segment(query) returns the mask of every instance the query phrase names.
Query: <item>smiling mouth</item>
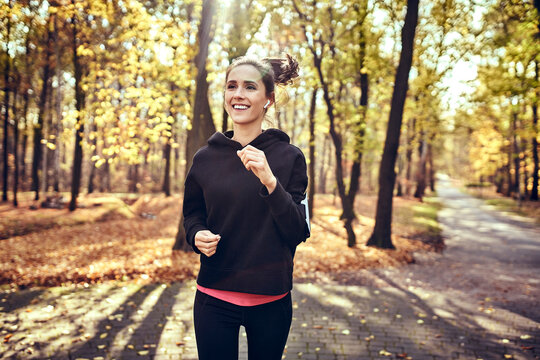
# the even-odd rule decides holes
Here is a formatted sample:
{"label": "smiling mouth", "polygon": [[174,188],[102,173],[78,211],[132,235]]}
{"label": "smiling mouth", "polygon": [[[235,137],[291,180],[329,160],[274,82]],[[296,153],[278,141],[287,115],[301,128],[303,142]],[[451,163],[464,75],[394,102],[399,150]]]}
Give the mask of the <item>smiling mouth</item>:
{"label": "smiling mouth", "polygon": [[232,105],[233,109],[238,110],[246,110],[250,107],[246,105],[240,105],[236,104],[238,105]]}

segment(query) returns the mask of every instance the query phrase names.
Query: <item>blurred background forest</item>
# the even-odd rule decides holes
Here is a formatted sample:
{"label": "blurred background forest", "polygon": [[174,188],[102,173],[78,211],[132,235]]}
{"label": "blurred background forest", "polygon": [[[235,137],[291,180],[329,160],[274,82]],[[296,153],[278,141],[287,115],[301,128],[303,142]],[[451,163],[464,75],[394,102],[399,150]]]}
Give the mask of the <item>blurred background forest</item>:
{"label": "blurred background forest", "polygon": [[[224,131],[232,127],[223,108],[224,71],[233,58],[246,54],[260,57],[292,55],[300,61],[301,79],[280,94],[270,127],[282,128],[305,153],[309,164],[311,204],[317,209],[329,204],[332,194],[346,228],[349,247],[356,244],[352,222],[363,215],[354,209],[356,200],[364,204],[367,195],[373,200],[379,190],[379,176],[400,55],[404,47],[402,32],[408,8],[406,1],[374,0],[218,0],[0,0],[1,169],[4,216],[18,206],[80,209],[77,199],[92,194],[115,194],[131,204],[145,194],[163,194],[162,205],[172,196],[180,204],[185,173],[194,153],[214,131]],[[538,123],[540,40],[540,20],[537,0],[434,0],[420,1],[405,105],[397,129],[397,159],[390,165],[396,174],[394,195],[406,199],[421,199],[434,192],[437,172],[479,187],[491,186],[501,195],[527,201],[538,201]],[[19,235],[13,222],[4,224],[3,238]],[[175,247],[182,248],[180,228]],[[178,229],[178,208],[173,226]],[[26,216],[19,212],[17,221]]]}

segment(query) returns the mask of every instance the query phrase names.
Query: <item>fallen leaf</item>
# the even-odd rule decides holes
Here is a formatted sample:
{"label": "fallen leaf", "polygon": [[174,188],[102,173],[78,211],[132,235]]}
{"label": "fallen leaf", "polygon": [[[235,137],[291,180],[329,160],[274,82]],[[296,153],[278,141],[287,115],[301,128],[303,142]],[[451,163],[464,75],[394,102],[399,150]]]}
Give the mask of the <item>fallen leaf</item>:
{"label": "fallen leaf", "polygon": [[392,356],[392,353],[389,352],[383,349],[384,350],[380,350],[379,353],[379,355],[384,356]]}
{"label": "fallen leaf", "polygon": [[409,354],[405,353],[399,353],[401,354],[396,354],[396,358],[410,360],[414,359],[413,358],[407,355]]}

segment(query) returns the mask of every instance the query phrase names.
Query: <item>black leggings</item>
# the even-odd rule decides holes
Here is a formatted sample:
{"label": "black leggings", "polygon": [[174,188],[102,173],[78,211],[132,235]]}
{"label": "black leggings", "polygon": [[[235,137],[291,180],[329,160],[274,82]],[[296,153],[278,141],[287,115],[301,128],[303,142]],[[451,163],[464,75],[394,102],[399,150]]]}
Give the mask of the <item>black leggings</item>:
{"label": "black leggings", "polygon": [[281,299],[270,303],[250,307],[238,306],[218,299],[198,291],[195,296],[194,313],[194,321],[199,360],[238,360],[239,330],[242,324],[246,329],[248,345],[248,359],[253,360],[281,360],[289,332],[292,318],[292,305],[290,293]]}

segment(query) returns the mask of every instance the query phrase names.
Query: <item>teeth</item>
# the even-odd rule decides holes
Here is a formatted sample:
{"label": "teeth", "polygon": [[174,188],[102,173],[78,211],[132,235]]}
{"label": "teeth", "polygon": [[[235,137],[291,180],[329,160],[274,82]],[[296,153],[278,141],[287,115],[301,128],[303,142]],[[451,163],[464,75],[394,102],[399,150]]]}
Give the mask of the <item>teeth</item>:
{"label": "teeth", "polygon": [[244,110],[248,108],[248,106],[244,105],[234,105],[233,108],[235,109]]}

